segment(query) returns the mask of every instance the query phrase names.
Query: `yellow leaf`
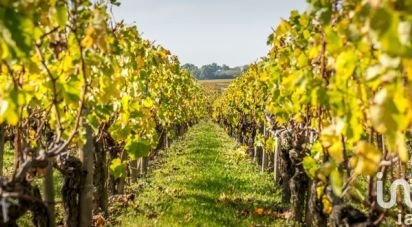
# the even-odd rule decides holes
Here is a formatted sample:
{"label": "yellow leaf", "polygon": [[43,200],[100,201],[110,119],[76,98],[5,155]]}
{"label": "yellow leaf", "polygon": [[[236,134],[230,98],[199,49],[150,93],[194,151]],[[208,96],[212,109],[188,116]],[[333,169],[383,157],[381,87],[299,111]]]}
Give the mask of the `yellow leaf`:
{"label": "yellow leaf", "polygon": [[5,115],[6,111],[7,111],[9,104],[10,103],[6,100],[0,100],[0,116]]}
{"label": "yellow leaf", "polygon": [[9,50],[7,46],[4,42],[0,42],[0,59],[7,59],[9,56]]}
{"label": "yellow leaf", "polygon": [[144,66],[144,58],[140,56],[139,55],[136,59],[136,63],[137,63],[139,69],[143,68]]}
{"label": "yellow leaf", "polygon": [[321,185],[322,186],[317,186],[316,189],[316,198],[318,199],[322,199],[320,198],[324,195],[324,191],[325,187]]}
{"label": "yellow leaf", "polygon": [[368,175],[370,176],[376,174],[377,170],[378,170],[380,161],[382,156],[381,151],[377,149],[375,145],[364,141],[360,141],[357,145],[357,146],[354,152],[357,158],[356,165],[354,170],[355,174],[360,175]]}
{"label": "yellow leaf", "polygon": [[295,115],[294,120],[298,123],[302,123],[304,120],[303,116],[301,116],[303,115],[299,113]]}
{"label": "yellow leaf", "polygon": [[143,102],[143,106],[147,108],[152,108],[154,105],[155,104],[153,100],[151,99],[145,99]]}
{"label": "yellow leaf", "polygon": [[82,41],[81,43],[84,48],[89,48],[93,45],[93,41],[94,42],[92,37],[88,36],[86,36]]}
{"label": "yellow leaf", "polygon": [[267,73],[262,73],[259,78],[261,80],[259,81],[265,82],[269,80],[269,77]]}
{"label": "yellow leaf", "polygon": [[264,213],[264,209],[262,208],[256,208],[255,211],[256,214],[259,215],[263,215]]}
{"label": "yellow leaf", "polygon": [[336,141],[330,148],[329,146],[328,152],[335,161],[339,164],[343,162],[344,160],[343,152],[343,147],[341,142],[340,141]]}
{"label": "yellow leaf", "polygon": [[323,210],[322,208],[323,213],[329,215],[327,214],[331,214],[332,210],[332,204],[331,202],[326,195],[323,195],[322,198],[322,204]]}
{"label": "yellow leaf", "polygon": [[344,160],[343,151],[343,147],[340,134],[343,127],[342,128],[341,124],[336,124],[338,125],[332,125],[326,128],[322,131],[320,141],[321,139],[322,145],[326,148],[327,148],[329,155],[334,159],[336,163],[341,164]]}
{"label": "yellow leaf", "polygon": [[393,131],[397,129],[398,125],[395,118],[396,108],[393,98],[390,93],[387,89],[381,89],[376,95],[374,99],[374,105],[370,108],[369,112],[369,116],[374,127],[379,133],[385,133],[388,131]]}
{"label": "yellow leaf", "polygon": [[281,22],[277,28],[275,32],[276,36],[281,36],[288,32],[291,28],[291,26],[287,21],[282,19]]}
{"label": "yellow leaf", "polygon": [[403,62],[404,69],[409,80],[410,81],[412,81],[412,59],[404,59]]}
{"label": "yellow leaf", "polygon": [[355,168],[358,161],[358,158],[355,156],[353,156],[349,161],[349,167],[354,168]]}
{"label": "yellow leaf", "polygon": [[94,44],[94,40],[93,37],[95,33],[95,29],[93,27],[89,27],[86,31],[86,35],[84,39],[83,39],[81,43],[84,48],[89,48]]}
{"label": "yellow leaf", "polygon": [[130,118],[130,114],[128,113],[124,113],[120,114],[120,120],[123,125],[127,125],[131,122],[129,122]]}
{"label": "yellow leaf", "polygon": [[341,196],[342,196],[343,181],[343,177],[340,172],[336,169],[332,171],[330,177],[330,183],[332,187],[332,189],[335,195],[340,197]]}
{"label": "yellow leaf", "polygon": [[95,33],[95,29],[92,27],[88,27],[86,31],[86,36],[93,36]]}
{"label": "yellow leaf", "polygon": [[400,158],[402,162],[406,163],[409,159],[409,155],[406,143],[404,134],[400,132],[396,132],[394,133],[386,134],[386,141],[390,151],[392,151],[398,153]]}
{"label": "yellow leaf", "polygon": [[65,55],[62,60],[61,63],[62,70],[65,72],[67,72],[72,69],[73,65],[72,67],[72,56],[70,55]]}

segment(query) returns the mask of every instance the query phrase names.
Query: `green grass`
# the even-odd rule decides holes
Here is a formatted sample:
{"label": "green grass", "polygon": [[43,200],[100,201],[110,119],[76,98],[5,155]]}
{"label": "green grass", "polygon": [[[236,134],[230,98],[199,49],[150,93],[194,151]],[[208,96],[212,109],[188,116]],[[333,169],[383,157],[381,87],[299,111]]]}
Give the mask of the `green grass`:
{"label": "green grass", "polygon": [[203,122],[189,130],[182,140],[176,142],[169,151],[161,153],[160,164],[155,165],[142,190],[137,193],[135,203],[131,206],[118,218],[119,226],[260,226],[283,226],[288,225],[287,221],[277,218],[282,208],[280,201],[280,194],[273,185],[270,175],[265,173],[260,173],[255,165],[246,158],[235,157],[235,142],[225,134],[223,130],[211,122]]}

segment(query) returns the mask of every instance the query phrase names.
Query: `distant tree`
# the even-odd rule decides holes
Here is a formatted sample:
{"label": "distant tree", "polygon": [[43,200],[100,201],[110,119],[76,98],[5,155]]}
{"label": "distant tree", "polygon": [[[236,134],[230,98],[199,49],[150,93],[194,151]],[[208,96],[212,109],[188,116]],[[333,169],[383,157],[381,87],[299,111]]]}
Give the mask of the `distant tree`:
{"label": "distant tree", "polygon": [[192,75],[193,76],[197,79],[200,79],[200,72],[199,68],[196,65],[188,63],[184,65],[181,67],[189,71]]}
{"label": "distant tree", "polygon": [[201,78],[209,79],[213,79],[214,78],[217,71],[221,69],[221,67],[215,63],[211,63],[213,64],[205,65],[200,68]]}
{"label": "distant tree", "polygon": [[230,67],[224,64],[223,63],[222,70],[230,70]]}
{"label": "distant tree", "polygon": [[247,66],[242,66],[234,67],[232,68],[225,64],[221,66],[216,63],[205,65],[201,67],[200,68],[193,64],[188,63],[188,64],[183,65],[182,67],[190,72],[195,78],[200,80],[217,79],[231,79],[236,77],[242,74],[247,68]]}

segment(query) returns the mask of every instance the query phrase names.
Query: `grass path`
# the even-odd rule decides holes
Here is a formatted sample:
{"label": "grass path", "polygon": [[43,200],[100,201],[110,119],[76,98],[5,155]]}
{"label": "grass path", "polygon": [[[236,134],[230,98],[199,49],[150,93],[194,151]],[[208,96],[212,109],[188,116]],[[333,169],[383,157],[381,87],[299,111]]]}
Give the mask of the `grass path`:
{"label": "grass path", "polygon": [[176,141],[170,150],[161,154],[158,158],[159,162],[152,167],[152,171],[144,183],[143,189],[137,192],[136,202],[131,206],[123,216],[119,217],[120,226],[263,226],[279,226],[287,224],[275,217],[280,206],[280,197],[274,188],[269,174],[260,174],[256,166],[245,157],[234,151],[235,142],[226,135],[224,131],[212,122],[202,122],[191,129],[180,141]]}

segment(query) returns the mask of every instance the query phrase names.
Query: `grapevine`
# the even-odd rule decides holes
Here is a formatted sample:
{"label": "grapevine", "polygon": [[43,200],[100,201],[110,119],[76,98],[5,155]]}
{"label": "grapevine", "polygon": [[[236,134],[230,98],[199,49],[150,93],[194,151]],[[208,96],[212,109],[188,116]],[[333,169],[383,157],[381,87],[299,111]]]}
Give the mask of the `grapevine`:
{"label": "grapevine", "polygon": [[[292,215],[296,221],[315,226],[322,226],[328,223],[334,226],[359,224],[378,225],[388,218],[397,220],[396,213],[380,208],[376,202],[376,172],[383,172],[383,182],[389,182],[392,176],[407,178],[409,154],[407,143],[410,136],[412,105],[411,100],[411,37],[412,13],[410,1],[324,1],[310,0],[310,9],[301,13],[293,11],[288,19],[281,22],[269,38],[270,52],[243,75],[232,83],[223,95],[214,103],[214,118],[242,143],[246,143],[251,147],[260,147],[260,151],[254,153],[264,167],[264,157],[274,151],[274,156],[281,160],[282,172],[277,180],[282,186],[285,201],[291,205]],[[397,212],[406,213],[405,204],[398,202]],[[277,149],[265,148],[276,139]]]}
{"label": "grapevine", "polygon": [[[148,155],[164,147],[164,142],[179,135],[189,126],[201,119],[205,113],[206,100],[202,89],[187,71],[181,69],[179,60],[164,48],[142,39],[136,27],[113,21],[108,8],[119,3],[115,1],[100,1],[96,3],[88,0],[28,1],[0,1],[0,26],[2,33],[0,40],[0,120],[2,141],[9,142],[15,157],[13,172],[9,180],[3,179],[0,185],[3,211],[0,215],[0,223],[13,225],[29,209],[33,214],[33,226],[54,226],[53,170],[57,170],[64,177],[64,184],[61,192],[63,200],[65,226],[91,226],[93,209],[107,215],[107,192],[122,193],[126,175],[136,171],[137,164],[146,163],[141,171],[146,172]],[[42,202],[38,187],[32,181],[37,178],[44,178],[46,203]],[[93,185],[97,189],[94,208],[93,203]],[[0,148],[3,153],[6,143],[2,142]],[[105,184],[110,177],[110,186]],[[105,174],[110,168],[110,176]]]}

